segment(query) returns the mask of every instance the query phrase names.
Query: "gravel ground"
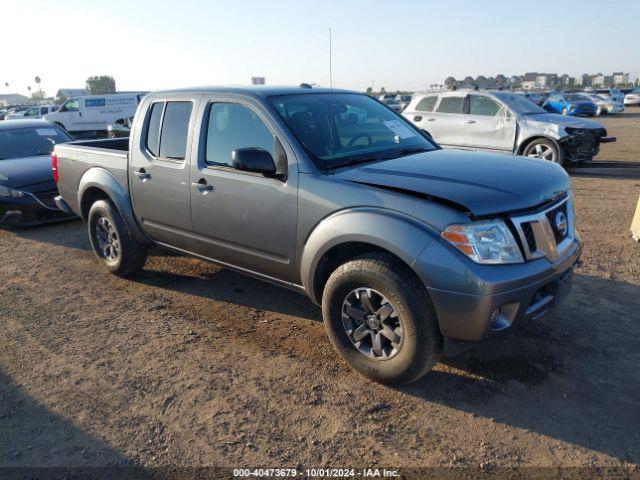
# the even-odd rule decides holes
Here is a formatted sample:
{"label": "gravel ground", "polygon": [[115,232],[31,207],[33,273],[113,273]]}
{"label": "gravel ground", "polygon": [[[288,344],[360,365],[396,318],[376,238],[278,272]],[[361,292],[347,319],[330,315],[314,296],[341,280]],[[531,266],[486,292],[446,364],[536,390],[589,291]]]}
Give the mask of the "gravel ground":
{"label": "gravel ground", "polygon": [[578,226],[586,245],[571,295],[553,314],[536,324],[443,362],[420,382],[402,389],[385,388],[357,376],[335,355],[324,332],[319,309],[302,296],[190,258],[155,252],[141,275],[125,281],[102,272],[91,253],[83,224],[75,222],[17,231],[0,231],[0,430],[0,466],[94,466],[136,464],[145,466],[392,467],[463,466],[490,468],[502,466],[636,466],[640,461],[640,349],[640,246],[630,240],[629,228],[640,189],[640,175],[634,176],[640,155],[640,113],[603,119],[617,143],[603,146],[599,160],[624,161],[628,176],[597,174],[578,168],[573,174]]}

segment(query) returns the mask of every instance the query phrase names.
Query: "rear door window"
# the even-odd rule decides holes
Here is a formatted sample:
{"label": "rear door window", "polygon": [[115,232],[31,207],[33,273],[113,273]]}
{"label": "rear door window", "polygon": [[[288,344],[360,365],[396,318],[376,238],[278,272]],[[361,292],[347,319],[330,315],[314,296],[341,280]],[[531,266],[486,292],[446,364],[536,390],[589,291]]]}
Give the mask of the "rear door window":
{"label": "rear door window", "polygon": [[159,156],[160,128],[164,106],[164,102],[157,102],[152,104],[148,121],[146,140],[146,146],[149,152],[155,156]]}
{"label": "rear door window", "polygon": [[432,112],[438,97],[434,95],[435,96],[432,96],[426,97],[419,101],[416,107],[417,112],[418,111],[425,112]]}
{"label": "rear door window", "polygon": [[192,102],[167,102],[163,119],[160,138],[160,157],[177,160],[185,160],[187,139],[192,108]]}
{"label": "rear door window", "polygon": [[438,105],[437,112],[444,113],[462,113],[464,97],[450,96],[452,97],[443,97]]}

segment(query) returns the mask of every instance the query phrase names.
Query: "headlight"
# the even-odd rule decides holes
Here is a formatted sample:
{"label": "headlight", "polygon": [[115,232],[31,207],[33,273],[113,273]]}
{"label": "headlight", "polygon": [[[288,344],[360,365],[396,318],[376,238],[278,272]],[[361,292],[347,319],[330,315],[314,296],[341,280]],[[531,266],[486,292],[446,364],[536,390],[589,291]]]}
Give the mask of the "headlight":
{"label": "headlight", "polygon": [[14,197],[15,198],[21,198],[25,196],[25,193],[21,192],[22,191],[15,190],[5,186],[0,185],[0,198]]}
{"label": "headlight", "polygon": [[440,235],[452,245],[477,263],[488,264],[501,264],[520,263],[524,261],[516,241],[508,227],[500,220],[488,220],[462,225],[450,225]]}

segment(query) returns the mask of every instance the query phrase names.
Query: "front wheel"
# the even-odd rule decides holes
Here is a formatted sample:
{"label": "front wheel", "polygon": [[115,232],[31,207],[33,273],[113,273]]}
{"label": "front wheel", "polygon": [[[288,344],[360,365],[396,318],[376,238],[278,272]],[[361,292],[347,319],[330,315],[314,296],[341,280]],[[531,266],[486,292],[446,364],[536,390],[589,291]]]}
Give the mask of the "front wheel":
{"label": "front wheel", "polygon": [[442,340],[433,306],[426,290],[410,269],[389,254],[373,253],[360,256],[343,264],[332,273],[324,289],[322,301],[323,318],[331,341],[336,350],[354,370],[375,381],[391,385],[401,385],[415,381],[426,373],[437,363],[442,351]]}
{"label": "front wheel", "polygon": [[135,240],[129,232],[116,208],[107,200],[98,200],[91,206],[88,216],[88,231],[91,244],[98,261],[106,267],[108,271],[116,275],[125,277],[136,273],[142,269],[147,257],[147,248]]}
{"label": "front wheel", "polygon": [[528,144],[523,151],[523,155],[528,157],[537,158],[550,161],[555,163],[562,164],[562,159],[559,151],[554,142],[548,139],[537,139]]}

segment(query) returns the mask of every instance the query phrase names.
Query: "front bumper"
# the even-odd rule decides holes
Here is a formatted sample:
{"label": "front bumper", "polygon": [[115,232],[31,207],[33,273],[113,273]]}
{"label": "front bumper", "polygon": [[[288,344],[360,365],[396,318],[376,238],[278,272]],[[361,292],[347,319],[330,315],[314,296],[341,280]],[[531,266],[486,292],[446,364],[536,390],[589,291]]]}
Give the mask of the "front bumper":
{"label": "front bumper", "polygon": [[39,201],[35,197],[28,196],[18,199],[0,199],[0,227],[5,227],[18,226],[25,227],[49,223],[67,219],[72,216],[50,205],[41,200]]}
{"label": "front bumper", "polygon": [[607,136],[605,129],[585,129],[577,133],[573,133],[563,138],[559,141],[563,159],[570,162],[591,161],[599,152],[600,144],[605,143],[611,143],[617,141],[616,137]]}
{"label": "front bumper", "polygon": [[[461,342],[473,342],[483,340],[542,317],[566,297],[571,287],[573,267],[578,260],[583,248],[577,238],[560,259],[553,263],[544,258],[520,264],[497,266],[478,265],[458,255],[445,254],[446,247],[436,240],[421,256],[426,263],[429,256],[432,262],[431,269],[433,275],[441,275],[440,269],[450,269],[449,274],[443,284],[445,288],[427,287],[435,308],[442,334],[448,341]],[[438,255],[440,259],[433,264],[433,255]],[[455,284],[461,284],[463,288],[454,289]],[[431,280],[430,285],[439,284]]]}

